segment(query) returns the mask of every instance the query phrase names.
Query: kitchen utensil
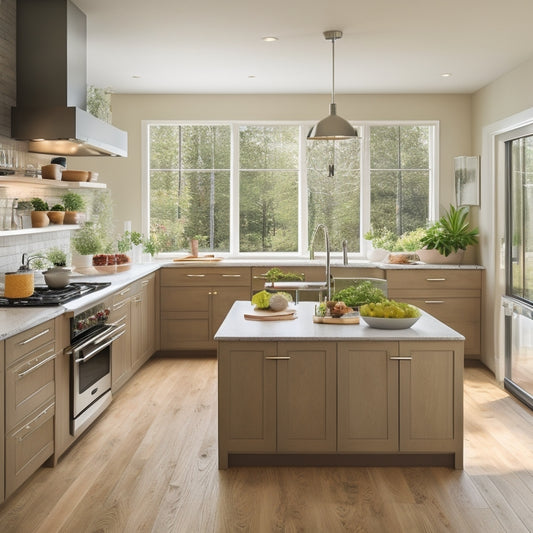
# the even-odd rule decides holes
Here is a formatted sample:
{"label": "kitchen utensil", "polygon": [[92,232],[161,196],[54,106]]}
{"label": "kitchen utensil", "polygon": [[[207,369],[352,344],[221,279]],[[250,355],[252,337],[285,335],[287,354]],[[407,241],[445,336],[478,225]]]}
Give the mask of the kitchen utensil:
{"label": "kitchen utensil", "polygon": [[62,175],[62,181],[83,182],[89,180],[89,171],[69,170],[63,170]]}
{"label": "kitchen utensil", "polygon": [[47,165],[42,165],[41,170],[42,178],[45,179],[62,180],[62,166],[58,164],[49,164]]}
{"label": "kitchen utensil", "polygon": [[69,284],[69,280],[70,270],[64,267],[54,267],[49,269],[43,273],[45,281],[48,287],[52,289],[60,289],[65,287]]}

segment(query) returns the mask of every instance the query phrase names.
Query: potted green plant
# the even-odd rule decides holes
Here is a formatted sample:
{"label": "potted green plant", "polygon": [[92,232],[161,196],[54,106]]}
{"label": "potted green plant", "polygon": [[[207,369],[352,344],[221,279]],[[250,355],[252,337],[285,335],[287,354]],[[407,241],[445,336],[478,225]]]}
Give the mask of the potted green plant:
{"label": "potted green plant", "polygon": [[48,217],[53,224],[63,224],[64,219],[65,215],[65,207],[61,204],[54,204],[50,209],[48,213]]}
{"label": "potted green plant", "polygon": [[85,207],[85,202],[83,198],[80,194],[72,192],[66,192],[62,197],[62,202],[65,208],[64,224],[78,224],[82,223],[84,219],[84,215],[82,212]]}
{"label": "potted green plant", "polygon": [[471,229],[468,220],[468,208],[464,207],[456,208],[451,204],[449,210],[436,222],[427,229],[424,236],[421,240],[423,248],[417,252],[421,260],[427,263],[461,263],[463,254],[467,247],[478,243],[478,236],[479,232],[478,228]]}
{"label": "potted green plant", "polygon": [[81,228],[77,230],[72,240],[72,245],[77,255],[73,254],[73,265],[79,268],[86,268],[92,266],[92,256],[102,252],[102,242],[94,226],[91,222],[86,222]]}
{"label": "potted green plant", "polygon": [[31,201],[34,210],[31,213],[32,227],[45,227],[49,225],[50,221],[47,214],[49,209],[48,203],[40,198],[34,197]]}
{"label": "potted green plant", "polygon": [[65,252],[59,248],[52,248],[46,253],[46,258],[53,266],[43,273],[46,284],[51,288],[62,288],[68,285],[69,281],[70,270],[66,268],[67,256]]}
{"label": "potted green plant", "polygon": [[143,247],[143,252],[150,255],[152,258],[159,250],[159,244],[156,238],[151,236],[148,236],[150,237],[144,239],[142,243]]}

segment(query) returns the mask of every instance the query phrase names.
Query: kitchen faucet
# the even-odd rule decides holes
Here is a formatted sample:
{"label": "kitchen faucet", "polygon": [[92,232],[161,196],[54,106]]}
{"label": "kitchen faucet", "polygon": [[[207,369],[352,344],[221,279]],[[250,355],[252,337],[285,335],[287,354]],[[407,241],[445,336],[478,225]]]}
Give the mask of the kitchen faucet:
{"label": "kitchen faucet", "polygon": [[310,259],[314,259],[314,243],[317,233],[321,228],[324,234],[326,250],[326,277],[327,299],[329,302],[331,299],[331,284],[330,261],[330,247],[329,236],[328,231],[326,225],[322,224],[318,224],[313,233],[311,238],[309,250],[310,254]]}

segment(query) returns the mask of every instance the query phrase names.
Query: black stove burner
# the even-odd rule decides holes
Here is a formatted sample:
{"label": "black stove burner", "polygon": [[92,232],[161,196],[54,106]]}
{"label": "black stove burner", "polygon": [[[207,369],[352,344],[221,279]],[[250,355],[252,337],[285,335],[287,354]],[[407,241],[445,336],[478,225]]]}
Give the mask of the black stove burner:
{"label": "black stove burner", "polygon": [[107,282],[97,283],[72,283],[61,289],[52,289],[45,286],[35,286],[33,295],[26,298],[14,299],[0,297],[0,307],[29,307],[52,306],[58,306],[85,295],[109,286],[111,283]]}

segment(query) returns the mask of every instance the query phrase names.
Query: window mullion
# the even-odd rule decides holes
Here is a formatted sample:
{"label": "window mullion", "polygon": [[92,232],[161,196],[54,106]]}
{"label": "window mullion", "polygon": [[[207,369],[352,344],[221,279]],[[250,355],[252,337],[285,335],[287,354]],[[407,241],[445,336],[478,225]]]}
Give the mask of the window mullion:
{"label": "window mullion", "polygon": [[301,256],[307,253],[309,240],[308,231],[308,215],[307,192],[307,136],[306,134],[307,126],[300,126],[299,133],[299,164],[298,211],[298,252]]}
{"label": "window mullion", "polygon": [[231,136],[230,189],[230,256],[239,254],[240,231],[239,208],[240,171],[239,162],[240,157],[239,136],[239,127],[235,122],[231,127]]}
{"label": "window mullion", "polygon": [[360,127],[361,135],[360,166],[361,191],[360,198],[361,219],[360,230],[360,253],[366,256],[367,250],[367,241],[364,240],[363,235],[370,230],[371,196],[370,161],[370,125],[364,125]]}

